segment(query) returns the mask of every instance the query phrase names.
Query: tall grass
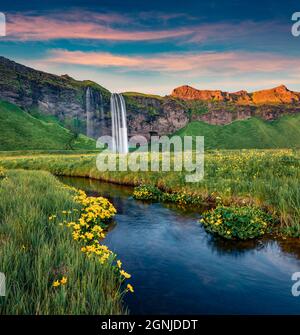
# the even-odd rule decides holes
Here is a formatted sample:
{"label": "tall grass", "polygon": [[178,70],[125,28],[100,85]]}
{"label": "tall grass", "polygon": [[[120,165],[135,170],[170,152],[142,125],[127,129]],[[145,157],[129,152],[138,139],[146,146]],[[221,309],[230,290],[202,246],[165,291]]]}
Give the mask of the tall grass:
{"label": "tall grass", "polygon": [[[72,238],[70,231],[64,226],[57,223],[66,219],[62,211],[69,211],[79,206],[74,200],[69,190],[54,177],[47,172],[39,171],[33,171],[11,170],[6,172],[7,177],[0,181],[0,271],[6,275],[6,297],[0,297],[0,314],[121,314],[125,312],[122,305],[122,296],[120,288],[120,284],[110,263],[101,264],[97,261],[84,255],[77,244]],[[67,277],[68,281],[66,285],[56,287],[52,286],[53,282],[62,278]],[[69,215],[68,220],[76,219],[76,211]],[[49,220],[49,216],[57,214],[57,220]]]}
{"label": "tall grass", "polygon": [[41,169],[49,171],[56,175],[76,176],[87,177],[133,186],[144,184],[154,185],[162,190],[174,192],[184,192],[201,197],[205,202],[220,196],[225,203],[240,203],[249,202],[266,208],[274,213],[280,219],[282,231],[286,234],[300,237],[300,166],[299,151],[295,150],[281,149],[283,150],[252,150],[210,151],[205,153],[205,175],[202,181],[195,183],[186,183],[185,172],[127,172],[113,171],[101,172],[96,169],[96,155],[84,155],[74,156],[60,155],[17,157],[0,157],[0,164],[7,168]]}

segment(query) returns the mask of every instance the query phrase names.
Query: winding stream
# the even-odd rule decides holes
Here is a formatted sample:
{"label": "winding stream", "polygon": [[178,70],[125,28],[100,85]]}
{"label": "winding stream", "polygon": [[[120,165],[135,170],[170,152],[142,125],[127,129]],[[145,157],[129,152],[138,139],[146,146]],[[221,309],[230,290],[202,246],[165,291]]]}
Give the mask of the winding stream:
{"label": "winding stream", "polygon": [[126,303],[132,314],[300,314],[300,297],[294,297],[290,291],[294,283],[291,279],[292,273],[300,271],[300,245],[298,241],[281,241],[267,240],[256,242],[245,242],[241,243],[224,241],[211,236],[196,222],[200,215],[196,213],[187,213],[165,204],[148,204],[132,199],[130,188],[87,179],[63,177],[59,179],[67,184],[83,189],[89,194],[100,194],[110,199],[117,208],[116,224],[108,234],[105,242],[118,256],[122,260],[125,270],[132,274],[131,282],[135,289],[135,294],[126,296]]}

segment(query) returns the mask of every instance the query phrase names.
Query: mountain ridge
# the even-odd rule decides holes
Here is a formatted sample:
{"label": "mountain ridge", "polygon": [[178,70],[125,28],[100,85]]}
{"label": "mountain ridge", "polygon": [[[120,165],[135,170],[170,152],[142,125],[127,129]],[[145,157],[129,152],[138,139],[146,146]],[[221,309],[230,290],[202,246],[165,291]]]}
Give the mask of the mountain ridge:
{"label": "mountain ridge", "polygon": [[292,104],[300,102],[300,92],[295,92],[288,89],[285,85],[281,85],[273,88],[251,92],[243,90],[231,93],[225,91],[217,90],[200,90],[195,88],[188,85],[185,85],[174,88],[170,96],[184,100],[216,101],[225,102],[229,102],[238,104],[243,105],[274,104]]}
{"label": "mountain ridge", "polygon": [[[79,81],[65,74],[60,76],[37,70],[15,62],[4,57],[0,57],[0,99],[9,102],[18,106],[30,113],[34,110],[38,110],[41,114],[54,116],[66,127],[70,129],[74,128],[75,123],[77,126],[77,131],[87,135],[87,119],[94,124],[92,136],[96,138],[101,135],[100,131],[99,114],[105,115],[105,120],[109,120],[110,104],[110,92],[106,89],[98,84],[89,80]],[[91,107],[92,113],[92,117],[88,118],[86,104],[86,93],[88,88],[93,90]]]}
{"label": "mountain ridge", "polygon": [[[269,121],[278,119],[282,116],[300,114],[300,93],[291,91],[282,85],[276,88],[249,93],[243,90],[232,93],[225,92],[218,90],[199,90],[186,85],[173,89],[172,94],[165,96],[152,95],[136,92],[127,92],[123,93],[127,109],[128,136],[141,135],[149,139],[151,135],[169,135],[186,126],[193,121],[200,121],[213,125],[226,125],[238,120],[243,120],[256,117]],[[104,135],[111,135],[110,91],[98,84],[88,80],[78,81],[66,74],[59,76],[36,70],[17,63],[0,56],[0,99],[12,103],[35,116],[40,115],[57,119],[63,126],[78,133],[86,134],[94,139]],[[89,95],[89,103],[86,102]]]}

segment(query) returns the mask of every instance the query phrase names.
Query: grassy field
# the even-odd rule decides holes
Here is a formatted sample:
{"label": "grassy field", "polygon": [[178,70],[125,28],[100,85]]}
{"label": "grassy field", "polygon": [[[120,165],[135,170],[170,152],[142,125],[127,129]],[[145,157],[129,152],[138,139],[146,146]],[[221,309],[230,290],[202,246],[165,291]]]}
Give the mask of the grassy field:
{"label": "grassy field", "polygon": [[91,149],[91,150],[95,149],[95,141],[83,135],[76,136],[67,129],[63,127],[57,122],[51,121],[51,119],[43,120],[38,119],[14,105],[7,102],[0,102],[0,150],[62,150],[79,149],[84,150]]}
{"label": "grassy field", "polygon": [[201,182],[193,183],[186,183],[185,178],[186,172],[99,172],[96,167],[96,155],[45,155],[41,156],[37,155],[22,157],[0,157],[0,165],[14,169],[18,168],[47,170],[56,175],[88,177],[128,185],[137,185],[144,184],[157,186],[159,189],[170,192],[185,192],[192,197],[197,197],[203,202],[214,203],[219,196],[224,204],[243,204],[250,203],[265,208],[277,217],[280,223],[281,232],[291,236],[300,237],[300,152],[296,150],[287,150],[280,150],[207,151],[205,157],[205,177]]}
{"label": "grassy field", "polygon": [[[73,239],[69,228],[59,222],[79,219],[80,205],[75,201],[71,191],[65,187],[53,176],[47,172],[39,171],[9,170],[5,172],[6,177],[0,179],[0,269],[6,276],[6,297],[0,300],[0,314],[121,314],[125,312],[122,305],[122,293],[120,281],[116,275],[115,268],[110,261],[100,264],[99,260],[87,256],[81,251],[77,241]],[[58,281],[58,286],[53,285]]]}
{"label": "grassy field", "polygon": [[185,127],[174,134],[175,135],[186,136],[205,136],[205,146],[208,150],[213,148],[222,149],[244,149],[253,148],[257,149],[278,148],[300,148],[300,115],[295,115],[293,116],[284,116],[275,121],[269,122],[263,120],[259,118],[251,118],[247,120],[237,121],[227,125],[221,126],[212,125],[198,121],[192,122]]}

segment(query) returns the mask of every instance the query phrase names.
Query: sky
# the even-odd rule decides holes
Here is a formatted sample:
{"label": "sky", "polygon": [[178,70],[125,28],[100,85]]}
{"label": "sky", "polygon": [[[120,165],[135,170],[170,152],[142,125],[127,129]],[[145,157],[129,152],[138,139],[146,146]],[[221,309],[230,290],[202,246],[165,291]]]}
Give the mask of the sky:
{"label": "sky", "polygon": [[189,85],[199,89],[219,89],[232,92],[244,89],[250,91],[274,87],[283,84],[291,89],[300,91],[300,37],[294,37],[291,32],[293,23],[291,19],[294,12],[300,12],[300,1],[288,0],[283,1],[265,0],[240,1],[234,0],[195,1],[185,0],[144,1],[128,0],[118,1],[114,0],[32,1],[0,1],[0,11],[6,15],[7,31],[6,37],[0,37],[0,55],[39,70],[60,75],[67,74],[79,80],[92,80],[114,92],[136,91],[167,96],[176,86]]}

